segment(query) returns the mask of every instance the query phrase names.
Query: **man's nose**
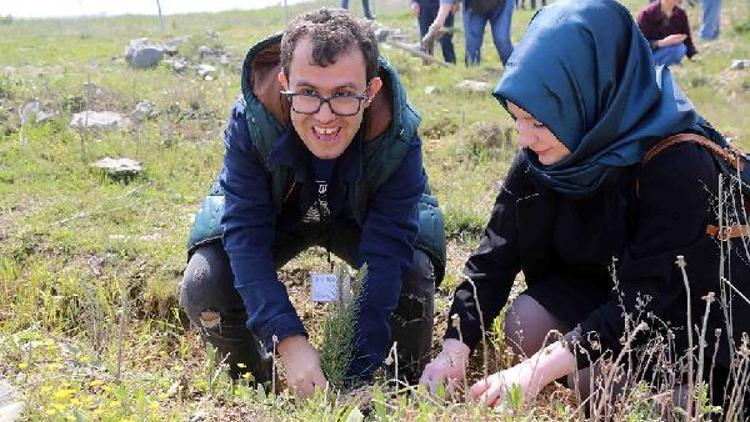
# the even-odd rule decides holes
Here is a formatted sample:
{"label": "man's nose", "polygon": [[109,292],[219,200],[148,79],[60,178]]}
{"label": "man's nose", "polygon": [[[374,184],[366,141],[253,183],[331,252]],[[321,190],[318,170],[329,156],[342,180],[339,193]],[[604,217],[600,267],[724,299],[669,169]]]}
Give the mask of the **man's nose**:
{"label": "man's nose", "polygon": [[326,102],[321,105],[318,111],[315,115],[316,119],[322,123],[330,122],[330,121],[334,120],[336,116],[332,109],[330,102]]}

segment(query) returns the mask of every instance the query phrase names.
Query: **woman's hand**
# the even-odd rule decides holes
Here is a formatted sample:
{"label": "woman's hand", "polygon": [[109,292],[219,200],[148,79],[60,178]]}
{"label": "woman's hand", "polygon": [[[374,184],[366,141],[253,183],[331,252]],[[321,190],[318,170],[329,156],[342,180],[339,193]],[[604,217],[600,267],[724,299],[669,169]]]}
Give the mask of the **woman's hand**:
{"label": "woman's hand", "polygon": [[544,387],[556,379],[574,372],[576,368],[576,363],[574,355],[558,341],[552,344],[520,363],[508,369],[499,372],[479,381],[471,386],[467,398],[492,406],[498,406],[505,402],[505,398],[513,386],[517,385],[521,390],[525,401],[533,399]]}
{"label": "woman's hand", "polygon": [[521,363],[508,369],[493,374],[477,382],[470,387],[468,395],[469,400],[476,401],[492,406],[498,406],[505,402],[507,396],[512,388],[516,385],[521,389],[525,401],[533,399],[546,385],[544,381],[540,376],[534,364],[531,360],[526,360]]}
{"label": "woman's hand", "polygon": [[449,391],[453,390],[458,382],[464,380],[466,373],[466,367],[469,359],[470,349],[465,344],[458,340],[454,339],[444,339],[442,350],[425,368],[420,379],[420,384],[425,385],[430,391],[434,393],[440,384],[447,384]]}

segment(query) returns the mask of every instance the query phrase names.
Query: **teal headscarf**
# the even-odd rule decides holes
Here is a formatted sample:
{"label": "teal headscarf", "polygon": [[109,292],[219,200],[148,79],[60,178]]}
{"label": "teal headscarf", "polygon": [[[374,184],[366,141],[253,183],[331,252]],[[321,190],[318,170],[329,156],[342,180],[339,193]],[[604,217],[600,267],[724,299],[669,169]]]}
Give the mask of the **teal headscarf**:
{"label": "teal headscarf", "polygon": [[535,153],[525,148],[534,174],[544,183],[560,193],[576,197],[587,197],[615,177],[621,169],[639,163],[650,146],[669,135],[687,131],[703,133],[700,116],[675,84],[667,68],[655,68],[651,50],[626,8],[613,0],[559,0],[540,10],[533,19],[521,41],[516,47],[494,92],[505,108],[510,100],[545,125],[570,149],[571,154],[559,162],[548,166],[540,164]]}

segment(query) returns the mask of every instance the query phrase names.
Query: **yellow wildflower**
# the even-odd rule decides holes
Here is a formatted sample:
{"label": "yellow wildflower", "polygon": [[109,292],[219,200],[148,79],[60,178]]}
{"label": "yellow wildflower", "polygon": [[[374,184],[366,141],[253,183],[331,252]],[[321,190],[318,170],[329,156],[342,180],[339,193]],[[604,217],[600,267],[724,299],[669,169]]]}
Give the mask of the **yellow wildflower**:
{"label": "yellow wildflower", "polygon": [[18,368],[22,370],[24,370],[28,368],[29,366],[30,365],[26,362],[22,362],[18,364]]}
{"label": "yellow wildflower", "polygon": [[66,401],[75,393],[75,390],[70,389],[66,388],[64,388],[57,391],[53,394],[54,399],[61,402]]}

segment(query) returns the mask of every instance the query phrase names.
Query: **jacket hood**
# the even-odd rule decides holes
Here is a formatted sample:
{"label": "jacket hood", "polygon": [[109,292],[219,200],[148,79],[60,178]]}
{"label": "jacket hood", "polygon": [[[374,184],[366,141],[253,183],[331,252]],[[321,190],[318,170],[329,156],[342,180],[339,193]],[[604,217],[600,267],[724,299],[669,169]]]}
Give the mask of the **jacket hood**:
{"label": "jacket hood", "polygon": [[[279,93],[282,89],[278,81],[278,74],[280,70],[280,46],[282,34],[277,33],[259,42],[248,51],[243,66],[241,84],[243,100],[251,108],[260,107],[264,110],[250,110],[254,112],[264,112],[269,114],[278,126],[283,127],[290,123],[290,105],[284,101]],[[409,124],[404,114],[408,112],[414,113],[413,109],[408,106],[405,93],[394,68],[381,56],[379,60],[379,75],[383,81],[383,87],[373,100],[364,116],[363,124],[366,129],[365,140],[369,141],[375,139],[388,132],[408,138],[416,134],[417,126]]]}

